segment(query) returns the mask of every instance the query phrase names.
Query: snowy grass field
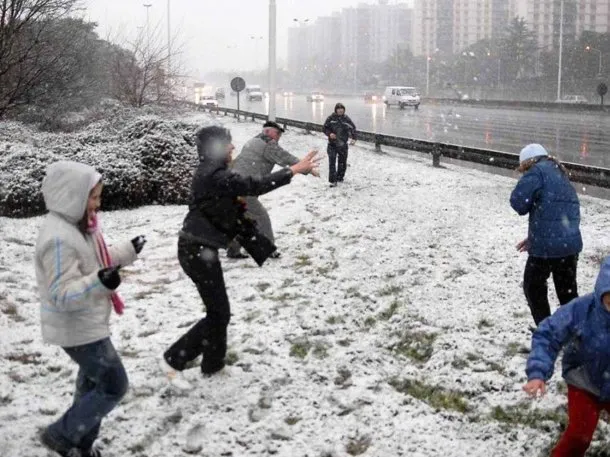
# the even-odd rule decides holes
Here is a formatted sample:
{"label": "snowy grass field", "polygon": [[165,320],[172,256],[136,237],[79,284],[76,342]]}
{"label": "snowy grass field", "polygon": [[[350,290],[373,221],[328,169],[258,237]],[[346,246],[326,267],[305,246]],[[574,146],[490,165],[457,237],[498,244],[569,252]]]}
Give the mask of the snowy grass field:
{"label": "snowy grass field", "polygon": [[[365,142],[351,148],[346,182],[332,190],[325,179],[297,176],[291,184],[261,198],[270,211],[282,257],[260,268],[252,261],[222,259],[233,317],[229,329],[229,366],[225,373],[203,379],[197,365],[185,373],[197,388],[185,394],[170,388],[157,368],[156,358],[204,313],[194,285],[183,274],[176,257],[177,233],[187,209],[182,206],[153,206],[102,213],[101,220],[108,242],[143,234],[149,239],[138,262],[123,271],[123,284],[118,288],[127,306],[123,317],[112,316],[113,342],[122,355],[130,380],[130,390],[121,404],[103,423],[101,438],[105,457],[243,456],[330,457],[540,456],[555,441],[565,416],[565,386],[557,372],[544,399],[531,402],[521,390],[532,322],[520,287],[526,256],[515,251],[515,244],[526,236],[527,219],[516,215],[507,202],[516,180],[452,165],[432,169],[429,158],[415,153],[379,154]],[[77,368],[60,349],[42,344],[33,263],[34,245],[41,218],[0,220],[0,457],[45,457],[50,454],[37,443],[36,431],[57,418],[70,403]],[[580,257],[578,276],[580,294],[591,292],[601,258],[610,253],[610,202],[581,195],[584,250]],[[226,124],[232,130],[237,151],[261,126],[205,114],[182,115],[189,122]],[[325,151],[324,137],[291,130],[280,141],[286,149],[302,157],[311,146]],[[610,428],[602,421],[590,456],[605,445]],[[325,177],[328,163],[324,159],[321,169]]]}

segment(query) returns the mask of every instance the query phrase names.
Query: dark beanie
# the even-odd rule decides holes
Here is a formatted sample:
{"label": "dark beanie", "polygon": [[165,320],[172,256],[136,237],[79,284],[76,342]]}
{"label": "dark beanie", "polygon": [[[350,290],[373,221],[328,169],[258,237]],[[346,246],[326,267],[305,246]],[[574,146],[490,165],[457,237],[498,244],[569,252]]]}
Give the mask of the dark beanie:
{"label": "dark beanie", "polygon": [[334,110],[335,114],[337,111],[337,110],[341,109],[345,110],[345,106],[341,103],[340,102],[336,104]]}

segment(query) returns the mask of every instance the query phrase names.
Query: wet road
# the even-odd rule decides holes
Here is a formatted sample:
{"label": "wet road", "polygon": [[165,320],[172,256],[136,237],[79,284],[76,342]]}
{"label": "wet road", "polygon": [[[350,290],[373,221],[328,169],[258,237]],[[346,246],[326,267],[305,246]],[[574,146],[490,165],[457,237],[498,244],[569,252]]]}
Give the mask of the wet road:
{"label": "wet road", "polygon": [[[347,106],[347,113],[361,130],[413,138],[516,153],[527,143],[536,142],[543,144],[551,153],[564,161],[610,168],[610,116],[604,113],[590,112],[541,112],[523,110],[422,104],[417,112],[411,108],[401,110],[393,106],[389,108],[381,103],[373,104],[367,103],[360,97],[327,97],[323,103],[308,103],[302,94],[291,97],[278,96],[276,104],[277,116],[318,123],[322,123],[332,111],[336,102],[341,101]],[[242,110],[267,113],[268,101],[251,103],[241,100],[240,106]],[[221,105],[236,108],[236,97],[228,97]]]}

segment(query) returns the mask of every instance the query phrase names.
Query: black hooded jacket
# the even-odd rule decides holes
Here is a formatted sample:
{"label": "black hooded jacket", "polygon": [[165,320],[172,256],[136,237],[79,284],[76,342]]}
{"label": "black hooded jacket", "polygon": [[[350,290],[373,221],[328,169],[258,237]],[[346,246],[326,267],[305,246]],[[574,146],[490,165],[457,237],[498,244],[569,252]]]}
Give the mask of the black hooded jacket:
{"label": "black hooded jacket", "polygon": [[347,145],[349,138],[356,139],[356,129],[355,125],[347,114],[339,115],[335,112],[327,118],[324,125],[324,134],[328,136],[333,133],[337,136],[336,140],[329,140],[330,145],[342,146]]}
{"label": "black hooded jacket", "polygon": [[191,241],[215,248],[225,248],[232,239],[250,229],[252,222],[245,218],[245,203],[238,196],[255,196],[264,194],[289,183],[292,177],[292,171],[288,168],[267,175],[260,178],[244,177],[229,169],[225,158],[214,158],[212,153],[204,150],[197,169],[193,178],[189,211],[184,221],[180,236]]}

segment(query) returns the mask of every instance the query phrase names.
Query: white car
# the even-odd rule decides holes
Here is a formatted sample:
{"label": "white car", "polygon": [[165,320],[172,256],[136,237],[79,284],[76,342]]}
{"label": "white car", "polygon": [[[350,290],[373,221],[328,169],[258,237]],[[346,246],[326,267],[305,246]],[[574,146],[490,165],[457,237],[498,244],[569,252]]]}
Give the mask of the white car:
{"label": "white car", "polygon": [[308,95],[307,94],[306,100],[309,102],[323,102],[324,100],[324,95],[319,92],[314,92]]}
{"label": "white car", "polygon": [[249,101],[262,101],[264,97],[264,95],[259,85],[251,85],[246,87],[245,91],[246,95],[246,99]]}
{"label": "white car", "polygon": [[396,105],[401,109],[403,109],[407,106],[412,106],[417,110],[420,104],[420,96],[418,91],[415,87],[401,86],[388,86],[385,90],[383,98],[384,102],[387,106]]}
{"label": "white car", "polygon": [[218,107],[219,104],[218,101],[214,95],[202,95],[199,100],[199,104],[208,107]]}

